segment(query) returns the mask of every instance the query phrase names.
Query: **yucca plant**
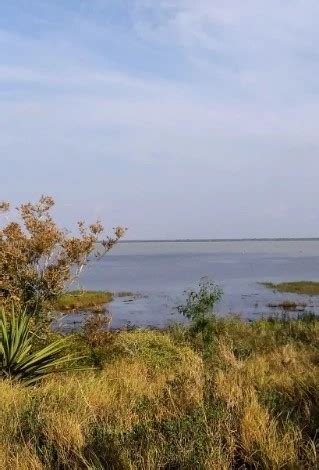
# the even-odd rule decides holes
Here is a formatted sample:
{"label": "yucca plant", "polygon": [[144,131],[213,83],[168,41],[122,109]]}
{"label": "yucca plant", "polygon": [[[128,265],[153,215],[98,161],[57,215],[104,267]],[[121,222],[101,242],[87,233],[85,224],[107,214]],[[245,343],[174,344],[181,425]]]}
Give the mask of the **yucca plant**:
{"label": "yucca plant", "polygon": [[24,310],[17,313],[13,309],[8,319],[3,308],[0,313],[0,376],[20,381],[27,385],[34,383],[55,371],[60,369],[62,364],[70,361],[71,357],[65,354],[69,341],[65,338],[55,341],[39,350],[33,351],[33,345],[34,337],[30,329],[30,318]]}

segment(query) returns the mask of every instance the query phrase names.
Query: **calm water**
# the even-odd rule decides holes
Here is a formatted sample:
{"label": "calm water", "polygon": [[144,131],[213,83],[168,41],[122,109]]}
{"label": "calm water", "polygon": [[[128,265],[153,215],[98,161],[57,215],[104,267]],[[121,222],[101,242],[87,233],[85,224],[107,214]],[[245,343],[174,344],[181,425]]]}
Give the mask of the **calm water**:
{"label": "calm water", "polygon": [[[86,289],[109,290],[114,292],[129,291],[143,295],[133,301],[129,298],[118,298],[109,305],[113,317],[112,326],[116,328],[128,323],[140,326],[164,326],[172,320],[180,320],[180,316],[176,313],[176,305],[182,302],[184,289],[196,287],[201,277],[208,276],[224,289],[224,297],[216,309],[220,314],[239,313],[246,319],[253,319],[263,314],[269,313],[268,303],[287,299],[300,300],[296,295],[274,293],[258,283],[264,281],[319,280],[319,241],[260,241],[220,242],[158,242],[122,243],[117,246],[101,261],[92,263],[81,278],[81,286]],[[64,316],[59,322],[62,327],[71,329],[84,320],[80,314]],[[301,300],[307,302],[311,311],[319,312],[319,298],[310,298],[302,296]]]}

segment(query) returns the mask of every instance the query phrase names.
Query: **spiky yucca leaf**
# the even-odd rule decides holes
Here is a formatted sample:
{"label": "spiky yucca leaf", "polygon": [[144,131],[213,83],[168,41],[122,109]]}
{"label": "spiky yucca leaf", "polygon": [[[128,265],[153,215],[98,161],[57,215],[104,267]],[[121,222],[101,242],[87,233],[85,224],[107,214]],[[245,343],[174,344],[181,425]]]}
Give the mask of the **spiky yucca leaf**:
{"label": "spiky yucca leaf", "polygon": [[66,338],[60,339],[37,351],[32,351],[32,344],[33,336],[30,331],[29,318],[25,311],[17,313],[13,309],[9,319],[7,319],[4,309],[0,313],[0,375],[20,381],[28,385],[37,381],[56,370],[64,363],[70,361],[71,357],[64,354],[69,343]]}

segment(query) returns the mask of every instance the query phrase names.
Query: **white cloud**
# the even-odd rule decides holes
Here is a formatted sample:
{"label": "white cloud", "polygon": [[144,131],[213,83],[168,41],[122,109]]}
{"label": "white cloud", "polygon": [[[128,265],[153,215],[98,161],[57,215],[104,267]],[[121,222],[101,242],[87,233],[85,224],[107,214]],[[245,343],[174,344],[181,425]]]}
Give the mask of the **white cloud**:
{"label": "white cloud", "polygon": [[307,89],[318,91],[316,76],[319,72],[318,54],[314,45],[319,42],[319,32],[317,20],[319,16],[319,2],[312,0],[306,2],[299,0],[270,0],[266,1],[248,0],[241,2],[237,0],[174,0],[154,2],[139,2],[140,7],[136,22],[140,33],[146,40],[160,41],[183,49],[194,67],[198,67],[199,71],[207,75],[207,79],[220,78],[226,82],[231,93],[248,92],[247,100],[252,95],[263,101],[283,96],[288,100],[296,99],[307,94]]}
{"label": "white cloud", "polygon": [[[254,219],[258,211],[258,234],[263,235],[263,213],[271,221],[276,220],[278,233],[282,217],[290,231],[294,205],[300,209],[318,196],[315,181],[319,169],[317,128],[319,109],[317,78],[319,67],[314,46],[319,37],[316,25],[319,3],[295,1],[179,0],[135,1],[126,24],[122,26],[103,16],[111,4],[118,5],[118,1],[96,1],[94,15],[85,16],[79,10],[72,24],[43,22],[47,26],[37,38],[32,32],[0,31],[0,157],[3,169],[1,184],[5,191],[31,191],[37,182],[46,191],[56,187],[64,200],[72,189],[88,208],[105,194],[117,193],[118,186],[123,187],[117,207],[134,206],[120,218],[132,225],[135,219],[143,222],[145,212],[151,217],[157,207],[156,222],[165,225],[167,213],[173,222],[175,214],[181,211],[186,222],[189,209],[196,213],[198,225],[203,214],[211,210],[210,200],[217,202],[221,209],[214,208],[220,225],[220,236],[235,236],[224,231],[232,217],[239,223],[242,215],[236,212],[236,205],[247,208],[248,227],[243,220],[240,235],[253,236]],[[304,196],[294,194],[300,178]],[[20,171],[22,176],[18,189],[13,175]],[[302,215],[295,222],[300,234]],[[204,224],[212,227],[216,223],[208,218]],[[192,232],[196,237],[206,234]],[[185,199],[187,207],[181,208]]]}

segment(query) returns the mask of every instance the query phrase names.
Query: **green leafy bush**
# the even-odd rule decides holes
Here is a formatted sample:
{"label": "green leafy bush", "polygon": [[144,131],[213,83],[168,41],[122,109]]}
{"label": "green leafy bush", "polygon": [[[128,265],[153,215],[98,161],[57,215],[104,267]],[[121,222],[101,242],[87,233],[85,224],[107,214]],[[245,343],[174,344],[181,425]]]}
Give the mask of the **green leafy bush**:
{"label": "green leafy bush", "polygon": [[215,283],[206,278],[202,278],[199,284],[199,289],[186,291],[187,296],[185,304],[179,305],[177,308],[179,313],[191,320],[190,333],[195,334],[200,333],[205,347],[211,343],[214,329],[214,306],[221,300],[223,293],[222,289],[218,287]]}
{"label": "green leafy bush", "polygon": [[215,283],[211,281],[206,278],[202,278],[199,284],[199,290],[194,290],[184,291],[187,295],[186,303],[178,306],[178,312],[187,318],[195,322],[203,320],[208,318],[212,316],[214,305],[221,300],[223,293],[222,289],[218,287]]}

